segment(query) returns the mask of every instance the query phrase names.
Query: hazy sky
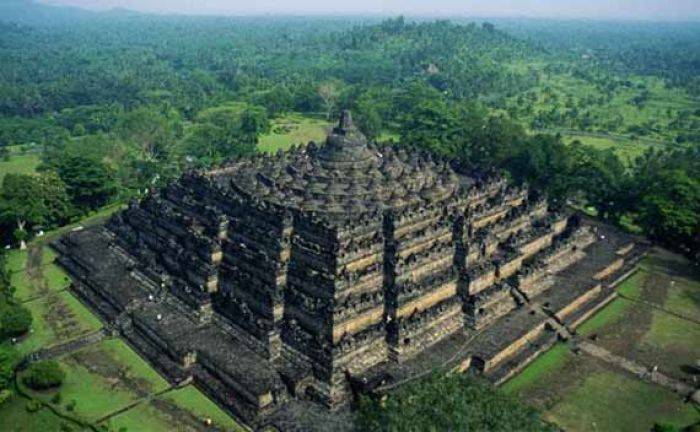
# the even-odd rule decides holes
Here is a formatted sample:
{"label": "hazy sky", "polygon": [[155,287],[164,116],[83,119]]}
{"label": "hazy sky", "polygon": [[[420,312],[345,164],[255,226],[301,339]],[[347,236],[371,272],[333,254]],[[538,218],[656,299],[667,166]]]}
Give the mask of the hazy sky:
{"label": "hazy sky", "polygon": [[119,7],[148,12],[200,14],[264,14],[268,13],[283,14],[376,14],[393,15],[402,13],[408,15],[479,16],[513,16],[579,18],[609,18],[675,20],[700,20],[700,0],[116,0],[40,0],[46,3],[71,5],[95,9],[104,9]]}

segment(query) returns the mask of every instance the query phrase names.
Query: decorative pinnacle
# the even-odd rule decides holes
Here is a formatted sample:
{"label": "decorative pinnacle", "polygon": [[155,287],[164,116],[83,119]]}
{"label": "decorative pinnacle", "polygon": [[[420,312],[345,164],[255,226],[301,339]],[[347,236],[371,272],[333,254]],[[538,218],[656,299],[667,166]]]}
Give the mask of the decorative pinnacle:
{"label": "decorative pinnacle", "polygon": [[349,110],[342,110],[340,115],[338,128],[342,130],[346,130],[350,129],[353,125],[351,114]]}

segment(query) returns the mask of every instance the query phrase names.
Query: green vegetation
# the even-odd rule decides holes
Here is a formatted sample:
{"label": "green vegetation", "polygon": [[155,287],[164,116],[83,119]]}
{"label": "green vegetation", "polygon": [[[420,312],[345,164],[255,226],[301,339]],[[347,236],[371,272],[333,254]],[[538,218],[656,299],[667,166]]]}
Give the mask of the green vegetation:
{"label": "green vegetation", "polygon": [[686,355],[686,360],[690,363],[694,359],[700,358],[700,343],[695,341],[700,341],[700,325],[690,321],[676,317],[660,311],[654,311],[651,328],[644,338],[643,343],[656,347],[660,350],[668,351],[675,348],[683,350]]}
{"label": "green vegetation", "polygon": [[562,395],[562,400],[550,411],[545,415],[546,419],[551,420],[566,430],[574,432],[580,431],[603,430],[626,432],[634,432],[651,429],[655,422],[659,422],[684,427],[695,423],[700,417],[693,406],[682,403],[676,395],[669,391],[618,373],[600,372],[589,376],[571,393]]}
{"label": "green vegetation", "polygon": [[571,355],[569,346],[562,344],[557,344],[530,364],[527,368],[517,375],[506,382],[501,388],[506,394],[517,394],[522,390],[527,388],[545,377],[549,374],[565,366]]}
{"label": "green vegetation", "polygon": [[60,386],[65,378],[65,374],[56,361],[40,361],[30,365],[22,374],[22,383],[30,388],[34,390],[45,390],[58,387]]}
{"label": "green vegetation", "polygon": [[398,390],[387,395],[386,400],[381,402],[365,399],[361,401],[358,414],[358,428],[362,430],[383,431],[414,431],[435,430],[546,431],[554,429],[541,421],[536,411],[519,403],[514,399],[494,389],[490,384],[465,374],[447,375],[437,373],[428,377],[403,386]]}
{"label": "green vegetation", "polygon": [[328,122],[322,120],[295,115],[286,115],[272,121],[271,131],[261,136],[258,145],[258,150],[264,152],[273,153],[279,150],[286,150],[293,145],[305,144],[311,141],[319,143],[323,142],[327,134]]}
{"label": "green vegetation", "polygon": [[628,165],[632,164],[637,157],[641,156],[653,146],[640,141],[623,137],[611,136],[592,136],[576,134],[571,134],[560,132],[563,136],[564,143],[571,144],[577,141],[587,146],[600,150],[612,150],[624,163]]}
{"label": "green vegetation", "polygon": [[117,431],[125,427],[127,431],[133,431],[146,430],[150,432],[168,432],[172,431],[175,425],[182,430],[188,430],[183,423],[179,422],[174,418],[150,404],[140,404],[122,413],[117,415],[102,423],[111,429]]}
{"label": "green vegetation", "polygon": [[148,383],[149,390],[154,393],[159,392],[168,387],[167,381],[162,377],[128,346],[122,341],[118,339],[102,341],[94,350],[99,350],[100,354],[109,358],[121,367],[120,372],[125,379],[138,379]]}
{"label": "green vegetation", "polygon": [[11,277],[11,283],[16,289],[15,294],[16,298],[22,301],[30,300],[43,295],[51,291],[60,291],[66,288],[70,284],[70,280],[63,270],[55,264],[51,263],[44,266],[38,267],[33,275],[25,271],[14,272]]}
{"label": "green vegetation", "polygon": [[608,305],[584,323],[577,329],[577,333],[586,336],[594,334],[598,330],[604,327],[612,324],[624,319],[625,314],[634,304],[627,300],[620,298],[614,300]]}
{"label": "green vegetation", "polygon": [[617,288],[618,293],[627,297],[635,299],[640,299],[642,292],[642,285],[644,281],[648,276],[645,271],[646,270],[639,269],[620,284]]}
{"label": "green vegetation", "polygon": [[[600,430],[632,431],[649,430],[656,423],[682,428],[700,421],[700,415],[693,405],[685,403],[679,396],[661,387],[650,384],[583,353],[576,355],[565,345],[558,345],[537,359],[502,387],[506,393],[515,394],[544,411],[544,418],[567,430],[577,431]],[[700,355],[700,325],[675,314],[693,318],[700,314],[700,304],[695,296],[700,291],[700,283],[695,268],[679,256],[660,249],[655,249],[642,261],[641,268],[618,287],[618,292],[630,299],[618,298],[605,307],[576,330],[581,337],[596,335],[594,343],[616,354],[650,367],[657,366],[661,372],[672,378],[690,380],[693,373],[689,368]]]}
{"label": "green vegetation", "polygon": [[[51,431],[84,430],[88,426],[108,425],[115,431],[127,426],[130,430],[199,430],[207,418],[212,420],[212,424],[225,430],[241,430],[237,423],[193,386],[170,391],[168,382],[120,339],[108,339],[61,357],[54,361],[34,363],[20,373],[17,382],[18,388],[14,387],[15,370],[23,355],[72,340],[100,328],[103,324],[65,288],[67,279],[65,274],[53,261],[57,254],[44,243],[72,226],[66,226],[31,242],[28,249],[0,252],[1,292],[9,294],[15,293],[31,300],[21,303],[23,309],[30,313],[32,318],[30,330],[19,337],[16,346],[0,341],[0,430],[33,431]],[[79,222],[87,223],[111,214],[118,207],[112,206],[95,213]],[[15,304],[15,297],[5,297],[0,308]],[[11,280],[26,282],[25,286],[9,288]],[[13,314],[2,312],[0,323],[4,324]],[[119,415],[113,416],[115,412],[124,408],[129,408]],[[56,410],[63,418],[53,413],[51,409]],[[54,387],[62,380],[61,388]]]}
{"label": "green vegetation", "polygon": [[567,70],[553,72],[546,66],[540,69],[532,67],[540,77],[540,85],[510,99],[506,109],[511,115],[523,119],[532,129],[552,129],[566,131],[578,131],[610,137],[618,141],[627,140],[636,141],[642,147],[656,144],[662,146],[684,141],[685,130],[697,127],[688,116],[680,112],[692,111],[696,103],[683,89],[668,89],[660,78],[630,75],[624,79],[613,76],[603,79],[599,74],[587,69],[587,65],[578,64]]}
{"label": "green vegetation", "polygon": [[1,183],[5,175],[10,174],[17,174],[30,175],[34,174],[40,163],[39,153],[30,153],[23,155],[8,155],[6,160],[0,160],[0,181]]}
{"label": "green vegetation", "polygon": [[147,404],[142,404],[110,419],[106,422],[114,431],[124,427],[128,430],[146,430],[156,432],[170,432],[176,424],[180,430],[195,430],[188,426],[192,424],[203,425],[207,419],[211,421],[212,427],[228,431],[240,431],[244,430],[215,404],[191,385],[186,387],[167,392],[160,396],[154,401]]}
{"label": "green vegetation", "polygon": [[176,405],[179,408],[198,418],[207,418],[211,419],[213,424],[228,430],[233,431],[243,430],[229,415],[222,411],[219,407],[193,386],[188,386],[174,390],[163,395],[161,399],[169,401]]}
{"label": "green vegetation", "polygon": [[135,353],[125,344],[118,340],[109,340],[85,348],[59,360],[60,367],[65,371],[65,379],[59,391],[38,392],[27,390],[31,395],[47,403],[51,403],[57,392],[60,392],[61,402],[57,408],[85,421],[93,422],[129,405],[145,395],[158,392],[167,388],[167,382],[156,373]]}
{"label": "green vegetation", "polygon": [[[185,169],[222,163],[228,159],[258,151],[273,152],[311,139],[322,141],[324,128],[342,107],[354,109],[358,125],[370,139],[396,138],[404,144],[418,146],[454,159],[464,170],[477,174],[495,170],[550,194],[553,203],[595,208],[599,216],[627,228],[641,231],[692,256],[698,252],[699,207],[700,84],[692,66],[698,58],[698,26],[681,23],[669,26],[538,23],[410,22],[402,17],[381,21],[367,19],[359,24],[353,20],[166,17],[92,15],[90,19],[69,10],[49,26],[28,17],[27,8],[38,7],[51,16],[61,10],[19,2],[4,11],[8,21],[1,25],[3,70],[0,74],[0,149],[13,161],[17,148],[30,147],[41,161],[34,175],[6,174],[0,192],[0,223],[6,244],[26,241],[39,230],[59,227],[109,203],[122,202],[172,180]],[[27,58],[18,59],[14,52],[31,52]],[[12,16],[21,17],[22,24],[12,24]],[[189,38],[178,37],[185,28]]]}
{"label": "green vegetation", "polygon": [[23,304],[31,312],[33,319],[31,333],[22,338],[16,348],[25,355],[40,348],[65,342],[98,329],[102,326],[101,322],[74,297],[68,292],[51,293],[43,297]]}
{"label": "green vegetation", "polygon": [[7,306],[7,304],[0,307],[0,336],[3,339],[20,336],[26,333],[29,329],[32,322],[32,317],[29,311],[23,307],[17,307],[11,304]]}
{"label": "green vegetation", "polygon": [[27,250],[19,250],[15,249],[7,252],[5,256],[6,256],[6,271],[12,274],[16,272],[19,272],[25,269],[27,260]]}
{"label": "green vegetation", "polygon": [[27,409],[27,400],[19,397],[14,397],[0,407],[0,430],[18,432],[34,432],[38,431],[45,432],[65,432],[62,428],[63,424],[73,427],[76,425],[59,418],[48,409],[44,408],[30,413]]}

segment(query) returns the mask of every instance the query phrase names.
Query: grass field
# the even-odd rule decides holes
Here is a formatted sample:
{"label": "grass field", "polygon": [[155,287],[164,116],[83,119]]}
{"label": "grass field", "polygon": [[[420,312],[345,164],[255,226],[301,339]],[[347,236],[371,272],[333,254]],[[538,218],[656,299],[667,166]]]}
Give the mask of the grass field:
{"label": "grass field", "polygon": [[22,354],[27,354],[42,348],[65,342],[98,329],[102,326],[101,322],[81,303],[67,291],[52,293],[44,297],[24,303],[31,313],[33,318],[30,333],[18,343],[17,348]]}
{"label": "grass field", "polygon": [[138,406],[114,417],[105,422],[115,431],[125,427],[128,431],[137,430],[147,430],[151,432],[169,432],[173,430],[173,425],[177,425],[177,431],[195,431],[198,425],[205,425],[205,419],[211,419],[212,427],[227,431],[243,431],[243,429],[216,405],[193,386],[189,385],[183,388],[170,391],[160,396],[155,400]]}
{"label": "grass field", "polygon": [[186,387],[169,392],[162,396],[161,398],[169,401],[178,407],[199,417],[206,417],[211,419],[213,423],[227,430],[237,431],[243,429],[216,405],[196,388],[191,385]]}
{"label": "grass field", "polygon": [[[696,128],[698,117],[693,117],[700,104],[689,96],[683,89],[667,87],[661,79],[648,76],[630,76],[626,83],[618,82],[616,86],[608,88],[607,83],[591,81],[565,73],[551,74],[543,71],[540,63],[519,66],[539,70],[540,85],[510,99],[508,111],[526,126],[541,129],[556,129],[584,131],[588,133],[601,133],[610,135],[609,139],[604,137],[574,136],[567,137],[568,141],[577,139],[600,148],[613,148],[624,158],[638,154],[651,144],[674,145],[676,137]],[[634,103],[642,94],[646,95],[640,104]]]}
{"label": "grass field", "polygon": [[299,115],[289,115],[272,120],[272,131],[261,137],[258,146],[259,151],[273,153],[280,149],[285,150],[293,145],[306,144],[310,141],[321,143],[325,140],[330,123],[324,120],[306,117]]}
{"label": "grass field", "polygon": [[[37,392],[25,389],[28,393],[47,402],[59,391],[61,395],[61,406],[57,407],[69,414],[91,422],[96,421],[152,393],[162,391],[168,387],[168,383],[123,342],[115,339],[103,341],[98,344],[90,346],[59,359],[59,363],[66,374],[66,378],[59,390]],[[66,407],[74,400],[76,405],[72,411]]]}
{"label": "grass field", "polygon": [[6,174],[33,174],[41,161],[38,153],[26,153],[28,154],[13,155],[15,154],[10,155],[8,160],[0,160],[0,183]]}
{"label": "grass field", "polygon": [[565,143],[571,143],[577,140],[584,144],[589,145],[600,150],[612,149],[622,161],[628,163],[632,162],[635,158],[645,153],[651,146],[642,142],[628,139],[622,139],[610,137],[599,137],[571,134],[563,137]]}
{"label": "grass field", "polygon": [[590,319],[582,324],[577,330],[578,333],[584,336],[588,336],[607,326],[617,323],[624,319],[626,313],[633,307],[633,303],[625,299],[617,298]]}
{"label": "grass field", "polygon": [[700,420],[700,416],[694,407],[688,404],[683,404],[676,395],[669,391],[616,372],[600,371],[588,375],[571,393],[563,395],[563,399],[545,414],[545,419],[552,421],[565,430],[570,432],[607,431],[631,432],[648,431],[657,422],[683,427],[690,425]]}
{"label": "grass field", "polygon": [[25,250],[14,249],[7,252],[6,269],[11,273],[19,272],[25,269],[27,261],[27,255],[29,251]]}
{"label": "grass field", "polygon": [[0,431],[15,432],[63,432],[61,425],[63,424],[74,427],[76,426],[60,418],[54,414],[47,408],[31,413],[26,410],[27,400],[23,398],[15,396],[0,406]]}
{"label": "grass field", "polygon": [[[533,362],[520,373],[502,386],[504,392],[516,395],[544,411],[545,418],[568,431],[648,431],[656,422],[687,426],[700,421],[700,411],[666,389],[650,384],[585,354],[575,355],[566,344],[559,344]],[[692,383],[688,366],[700,358],[700,324],[678,317],[674,313],[697,318],[700,314],[700,280],[695,269],[681,257],[655,248],[642,263],[640,269],[617,288],[621,296],[608,305],[577,329],[577,333],[583,337],[597,335],[594,343],[614,353],[650,367],[656,365],[663,374]]]}
{"label": "grass field", "polygon": [[503,391],[510,394],[518,394],[521,390],[526,389],[544,378],[546,374],[550,373],[565,366],[571,354],[569,347],[562,344],[558,344],[532,362],[528,367],[519,374],[505,383],[502,387]]}
{"label": "grass field", "polygon": [[23,271],[12,273],[11,278],[11,284],[16,288],[15,297],[21,301],[27,301],[43,295],[52,291],[61,291],[70,285],[70,279],[64,271],[54,263],[49,263],[40,267],[40,273],[35,277]]}

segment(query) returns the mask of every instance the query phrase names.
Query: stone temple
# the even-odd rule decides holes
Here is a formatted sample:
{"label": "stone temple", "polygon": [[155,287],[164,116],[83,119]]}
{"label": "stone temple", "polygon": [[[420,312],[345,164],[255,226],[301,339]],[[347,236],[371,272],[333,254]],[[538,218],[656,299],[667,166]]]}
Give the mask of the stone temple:
{"label": "stone temple", "polygon": [[380,393],[436,368],[475,371],[500,384],[557,341],[557,325],[572,329],[615,296],[614,284],[635,264],[645,245],[607,226],[565,211],[552,211],[544,197],[509,184],[501,177],[462,174],[447,161],[405,145],[378,146],[367,142],[345,111],[323,145],[313,143],[284,152],[231,161],[208,171],[192,172],[113,216],[108,223],[67,234],[54,244],[73,279],[72,290],[173,383],[193,383],[253,428],[271,425],[283,430],[348,429],[348,404],[358,393]]}

